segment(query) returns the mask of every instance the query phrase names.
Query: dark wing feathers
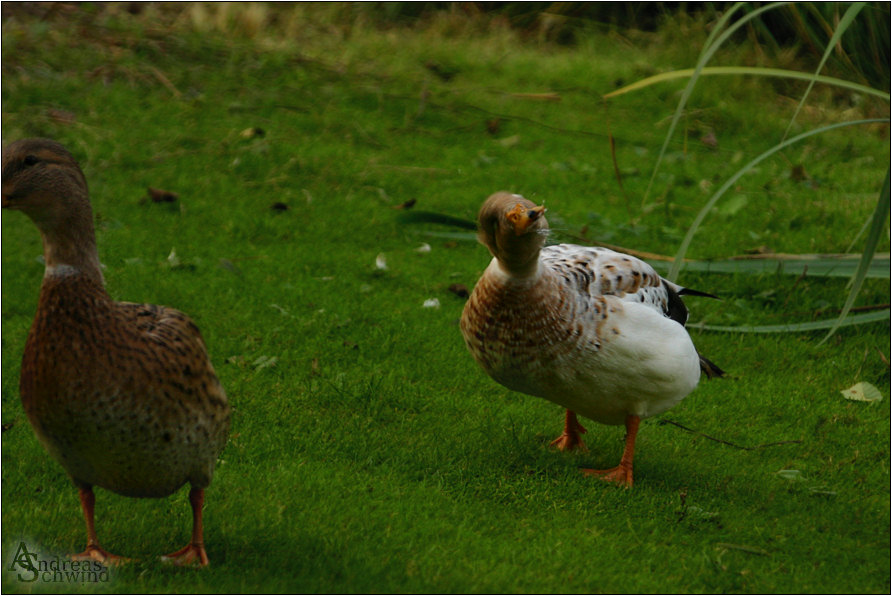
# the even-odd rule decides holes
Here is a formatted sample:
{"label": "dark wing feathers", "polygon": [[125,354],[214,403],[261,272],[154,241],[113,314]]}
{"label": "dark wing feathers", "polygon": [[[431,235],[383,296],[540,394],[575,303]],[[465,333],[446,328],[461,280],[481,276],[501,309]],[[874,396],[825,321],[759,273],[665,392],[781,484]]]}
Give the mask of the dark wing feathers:
{"label": "dark wing feathers", "polygon": [[700,291],[682,287],[678,292],[679,295],[686,295],[702,297],[706,297],[716,299],[720,299],[718,296]]}
{"label": "dark wing feathers", "polygon": [[687,321],[689,313],[686,306],[680,296],[680,294],[684,293],[684,289],[677,291],[665,280],[663,280],[663,286],[667,294],[667,306],[664,310],[665,315],[684,326]]}

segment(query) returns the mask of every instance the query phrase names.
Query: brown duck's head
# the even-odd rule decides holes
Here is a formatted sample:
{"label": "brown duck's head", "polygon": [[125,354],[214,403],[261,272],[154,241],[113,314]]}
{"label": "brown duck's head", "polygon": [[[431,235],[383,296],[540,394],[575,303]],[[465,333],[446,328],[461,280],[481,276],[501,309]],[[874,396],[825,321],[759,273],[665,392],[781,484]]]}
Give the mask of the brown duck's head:
{"label": "brown duck's head", "polygon": [[492,195],[485,201],[478,214],[478,238],[490,251],[508,273],[519,276],[528,275],[534,272],[538,262],[539,252],[545,243],[548,231],[548,225],[544,216],[545,206],[539,206],[519,195],[506,192],[499,192]]}
{"label": "brown duck's head", "polygon": [[22,211],[32,219],[42,231],[49,231],[60,226],[71,225],[78,220],[92,217],[88,197],[87,182],[75,158],[61,144],[49,139],[33,138],[16,141],[4,147],[2,154],[2,208]]}

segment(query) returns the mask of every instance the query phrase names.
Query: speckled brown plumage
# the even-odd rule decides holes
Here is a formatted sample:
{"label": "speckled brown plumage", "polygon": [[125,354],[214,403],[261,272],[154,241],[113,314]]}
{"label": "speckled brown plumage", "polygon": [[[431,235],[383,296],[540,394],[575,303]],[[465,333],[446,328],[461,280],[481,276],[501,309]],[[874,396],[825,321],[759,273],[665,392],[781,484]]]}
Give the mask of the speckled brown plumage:
{"label": "speckled brown plumage", "polygon": [[24,211],[35,223],[43,236],[46,267],[37,310],[24,350],[20,387],[23,406],[38,438],[51,455],[63,466],[79,488],[88,531],[88,548],[75,558],[91,558],[106,562],[118,559],[100,548],[93,526],[93,485],[130,497],[166,497],[188,482],[193,510],[193,538],[187,547],[169,556],[175,563],[207,565],[201,520],[204,489],[210,484],[216,461],[225,444],[229,425],[230,408],[197,327],[184,313],[166,307],[113,301],[105,290],[96,250],[86,182],[74,158],[59,144],[42,138],[11,143],[3,152],[3,207]]}
{"label": "speckled brown plumage", "polygon": [[476,285],[464,309],[460,325],[466,344],[477,362],[494,380],[513,390],[547,399],[567,407],[564,434],[554,442],[561,450],[585,447],[579,435],[586,432],[576,419],[576,412],[605,424],[626,424],[629,438],[621,465],[611,470],[590,472],[626,485],[632,485],[632,455],[639,419],[669,410],[696,387],[701,371],[718,376],[722,371],[698,354],[684,328],[688,313],[679,295],[692,292],[661,278],[650,266],[635,258],[606,249],[571,245],[544,246],[548,229],[543,208],[518,195],[501,192],[490,197],[481,208],[478,220],[480,239],[494,258]]}

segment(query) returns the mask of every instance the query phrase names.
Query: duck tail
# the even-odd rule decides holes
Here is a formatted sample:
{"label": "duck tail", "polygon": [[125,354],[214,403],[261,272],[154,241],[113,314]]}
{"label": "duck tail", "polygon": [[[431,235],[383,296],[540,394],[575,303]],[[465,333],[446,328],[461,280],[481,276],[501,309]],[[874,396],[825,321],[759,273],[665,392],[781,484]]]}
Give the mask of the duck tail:
{"label": "duck tail", "polygon": [[710,379],[715,378],[720,378],[726,375],[725,371],[703,356],[698,353],[701,371]]}
{"label": "duck tail", "polygon": [[721,300],[718,296],[708,293],[699,291],[684,287],[677,290],[677,292],[680,296],[683,295],[706,297]]}

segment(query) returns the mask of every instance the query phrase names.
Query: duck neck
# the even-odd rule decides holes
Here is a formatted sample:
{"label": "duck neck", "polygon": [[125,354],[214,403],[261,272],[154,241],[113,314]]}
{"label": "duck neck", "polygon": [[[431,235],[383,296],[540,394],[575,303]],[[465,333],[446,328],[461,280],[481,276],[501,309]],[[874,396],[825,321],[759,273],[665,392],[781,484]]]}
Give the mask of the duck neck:
{"label": "duck neck", "polygon": [[91,213],[87,210],[86,214],[77,214],[70,220],[46,229],[41,229],[44,250],[45,268],[45,279],[61,276],[79,275],[94,281],[102,287],[104,282],[96,245]]}
{"label": "duck neck", "polygon": [[537,252],[536,258],[524,262],[499,259],[497,259],[501,271],[510,278],[520,281],[527,281],[532,280],[538,276],[539,270],[539,258]]}

